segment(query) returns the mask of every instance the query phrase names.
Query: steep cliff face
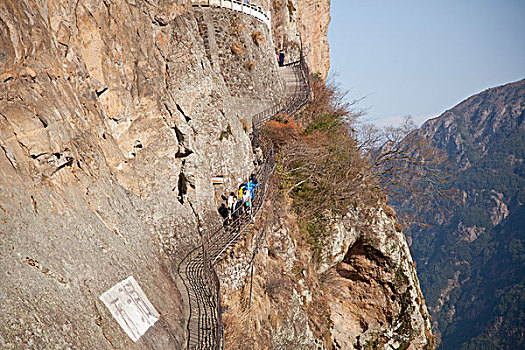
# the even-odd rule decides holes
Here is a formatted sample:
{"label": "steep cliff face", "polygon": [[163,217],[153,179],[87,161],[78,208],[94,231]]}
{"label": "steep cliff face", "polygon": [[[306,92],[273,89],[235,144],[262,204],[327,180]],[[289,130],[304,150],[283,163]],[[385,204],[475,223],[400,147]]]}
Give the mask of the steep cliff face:
{"label": "steep cliff face", "polygon": [[[271,39],[265,26],[249,17],[230,17],[219,9],[208,15],[213,19],[206,29],[187,8],[172,1],[21,1],[0,3],[0,70],[0,170],[0,223],[1,261],[0,344],[2,348],[47,348],[57,346],[80,348],[182,348],[185,344],[187,305],[174,268],[185,252],[200,241],[199,231],[218,225],[215,195],[236,185],[239,177],[246,177],[251,170],[253,157],[249,140],[250,115],[273,104],[283,87],[277,78]],[[159,322],[136,343],[132,343],[97,297],[129,275],[133,275],[161,316]],[[216,27],[227,29],[232,36],[215,37],[213,52],[207,31]],[[212,188],[211,175],[224,175],[225,186]],[[255,31],[259,31],[257,43],[252,37]]]}
{"label": "steep cliff face", "polygon": [[322,77],[326,78],[329,68],[329,45],[327,37],[328,27],[330,20],[330,0],[271,0],[273,39],[277,48],[282,49],[285,53],[285,57],[294,60],[298,59],[301,46],[306,56],[310,71],[313,73],[319,73]]}
{"label": "steep cliff face", "polygon": [[[221,276],[224,283],[224,301],[228,312],[224,315],[228,348],[246,349],[433,349],[430,317],[426,308],[409,250],[404,236],[397,226],[392,210],[380,203],[371,207],[364,205],[348,212],[343,218],[334,218],[333,228],[326,242],[324,258],[320,261],[314,256],[308,237],[297,225],[297,218],[283,194],[276,191],[269,198],[262,220],[253,234],[234,250],[222,265]],[[253,277],[250,269],[253,260]],[[256,248],[258,253],[252,261]]]}
{"label": "steep cliff face", "polygon": [[337,259],[324,275],[325,282],[327,286],[329,303],[333,324],[332,337],[341,349],[394,348],[431,349],[433,345],[430,320],[419,285],[414,266],[404,235],[397,226],[393,212],[380,202],[376,207],[351,211],[341,220],[342,226],[336,231],[343,231],[348,240],[348,249],[343,245],[331,252],[346,253],[342,260]]}
{"label": "steep cliff face", "polygon": [[[324,240],[320,260],[314,253],[311,241],[304,229],[297,225],[298,219],[285,192],[279,192],[277,179],[273,193],[269,196],[260,221],[242,243],[236,247],[219,267],[223,290],[223,301],[227,311],[224,315],[227,348],[250,349],[429,349],[434,347],[430,320],[405,238],[396,222],[393,211],[381,199],[371,204],[369,199],[377,195],[370,192],[361,200],[342,217],[333,217],[329,234]],[[310,2],[273,0],[272,5],[273,38],[277,48],[285,48],[285,54],[297,58],[301,44],[307,53],[311,71],[320,73],[325,78],[328,70],[328,46],[325,42],[329,15],[329,1]]]}

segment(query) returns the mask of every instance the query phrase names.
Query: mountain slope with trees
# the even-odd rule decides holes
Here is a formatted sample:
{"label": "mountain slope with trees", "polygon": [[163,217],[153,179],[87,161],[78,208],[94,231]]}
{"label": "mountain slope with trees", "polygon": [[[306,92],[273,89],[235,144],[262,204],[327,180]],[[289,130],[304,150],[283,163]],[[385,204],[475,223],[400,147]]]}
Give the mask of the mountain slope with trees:
{"label": "mountain slope with trees", "polygon": [[521,81],[490,89],[471,97],[440,116],[425,123],[418,132],[447,154],[452,166],[457,169],[453,175],[453,181],[458,190],[458,198],[450,208],[450,215],[428,214],[431,227],[419,227],[408,233],[423,291],[434,321],[437,335],[441,335],[441,349],[516,349],[525,346],[525,267],[525,167],[523,160],[525,153],[525,79]]}

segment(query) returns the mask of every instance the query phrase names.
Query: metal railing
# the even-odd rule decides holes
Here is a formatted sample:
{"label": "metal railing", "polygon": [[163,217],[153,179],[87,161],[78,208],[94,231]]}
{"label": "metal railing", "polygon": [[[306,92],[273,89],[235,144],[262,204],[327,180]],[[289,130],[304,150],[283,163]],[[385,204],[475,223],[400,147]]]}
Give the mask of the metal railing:
{"label": "metal railing", "polygon": [[213,266],[224,257],[226,251],[235,245],[254,220],[262,207],[266,197],[268,180],[275,168],[273,146],[271,146],[265,155],[266,162],[256,170],[255,175],[260,181],[260,185],[254,189],[254,195],[249,206],[243,204],[232,213],[232,220],[226,219],[221,227],[211,234],[203,234],[201,245],[190,252],[179,265],[179,272],[187,289],[190,307],[190,319],[187,326],[188,334],[188,349],[221,349],[223,345],[222,311],[220,297],[220,282]]}
{"label": "metal railing", "polygon": [[293,68],[298,79],[294,95],[291,99],[288,99],[254,115],[252,118],[252,126],[253,134],[252,138],[256,140],[259,137],[262,126],[268,121],[278,115],[283,114],[291,115],[298,111],[307,103],[310,96],[310,92],[309,73],[304,56],[301,53],[299,61],[292,62],[284,65],[292,67]]}
{"label": "metal railing", "polygon": [[189,0],[192,6],[199,7],[218,7],[242,13],[251,16],[267,25],[270,30],[271,27],[271,11],[265,11],[262,7],[242,1],[234,0]]}
{"label": "metal railing", "polygon": [[[242,205],[232,213],[231,219],[226,219],[221,227],[211,234],[202,233],[202,244],[189,252],[178,266],[178,272],[187,288],[190,315],[187,326],[188,335],[187,349],[224,349],[224,330],[222,320],[222,310],[220,296],[220,283],[214,265],[222,259],[227,251],[237,243],[245,231],[250,228],[266,199],[269,176],[275,171],[275,161],[273,145],[259,145],[263,150],[265,162],[256,169],[255,176],[259,181],[260,185],[254,189],[254,194],[249,206]],[[281,113],[293,114],[308,102],[310,95],[308,68],[301,53],[301,60],[288,64],[293,67],[296,75],[296,87],[292,97],[252,117],[252,143],[256,143],[264,123]]]}

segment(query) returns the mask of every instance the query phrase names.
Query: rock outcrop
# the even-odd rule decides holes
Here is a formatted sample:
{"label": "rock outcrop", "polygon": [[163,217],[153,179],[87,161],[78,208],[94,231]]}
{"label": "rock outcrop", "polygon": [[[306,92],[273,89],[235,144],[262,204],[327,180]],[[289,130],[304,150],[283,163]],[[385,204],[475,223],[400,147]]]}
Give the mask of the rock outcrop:
{"label": "rock outcrop", "polygon": [[[243,244],[236,248],[222,266],[221,274],[224,292],[224,302],[228,310],[224,317],[227,334],[226,345],[231,348],[253,349],[433,349],[431,321],[427,311],[405,237],[399,229],[392,210],[380,202],[373,206],[362,205],[358,208],[352,209],[342,218],[335,218],[321,262],[313,255],[307,235],[297,226],[297,218],[285,199],[274,193],[264,211],[265,217],[253,236],[249,236]],[[258,247],[258,253],[253,261],[254,275],[250,276],[253,253]]]}
{"label": "rock outcrop", "polygon": [[345,236],[349,239],[348,248],[336,249],[331,253],[346,252],[343,259],[334,261],[335,265],[326,271],[323,276],[328,290],[327,297],[330,308],[332,324],[332,336],[335,344],[343,349],[392,348],[431,349],[433,345],[430,317],[426,309],[413,262],[404,235],[399,229],[392,211],[379,203],[376,207],[348,213],[342,220]]}

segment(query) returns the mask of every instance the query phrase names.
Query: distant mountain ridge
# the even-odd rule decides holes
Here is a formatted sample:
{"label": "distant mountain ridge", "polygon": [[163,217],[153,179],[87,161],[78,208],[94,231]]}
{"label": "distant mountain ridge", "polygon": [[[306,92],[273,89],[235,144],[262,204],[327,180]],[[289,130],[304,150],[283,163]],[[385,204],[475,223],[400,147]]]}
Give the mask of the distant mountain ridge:
{"label": "distant mountain ridge", "polygon": [[454,182],[459,191],[459,203],[451,207],[451,214],[443,225],[436,217],[434,227],[413,229],[410,233],[413,253],[424,294],[441,338],[441,349],[508,349],[525,348],[525,219],[525,166],[523,162],[525,154],[525,79],[520,81],[489,89],[471,97],[434,119],[427,121],[418,132],[447,154],[453,166],[458,170]]}
{"label": "distant mountain ridge", "polygon": [[[420,133],[433,141],[436,146],[447,151],[449,156],[463,167],[468,167],[468,162],[484,153],[488,144],[495,141],[500,137],[514,130],[519,129],[523,132],[524,128],[523,100],[525,96],[525,79],[516,82],[507,84],[499,87],[488,89],[467,99],[438,117],[425,122],[420,129]],[[481,150],[482,154],[473,154],[468,151]]]}

